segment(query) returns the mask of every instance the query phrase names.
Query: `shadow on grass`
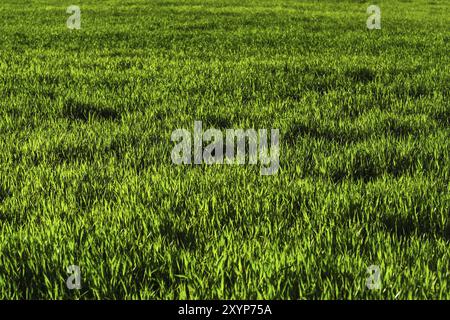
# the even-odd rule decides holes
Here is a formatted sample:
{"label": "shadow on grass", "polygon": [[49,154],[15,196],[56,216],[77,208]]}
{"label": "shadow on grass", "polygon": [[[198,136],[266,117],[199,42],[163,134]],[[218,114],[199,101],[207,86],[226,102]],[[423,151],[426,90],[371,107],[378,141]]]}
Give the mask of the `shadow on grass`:
{"label": "shadow on grass", "polygon": [[450,108],[448,109],[440,110],[435,113],[434,118],[441,126],[445,127],[449,127],[450,125]]}
{"label": "shadow on grass", "polygon": [[431,221],[425,217],[418,218],[418,221],[413,221],[413,217],[409,217],[393,215],[387,215],[381,219],[388,232],[397,236],[400,238],[408,238],[414,235],[421,236],[441,238],[447,241],[450,241],[450,224],[447,223],[445,226],[440,226],[435,223],[431,223]]}
{"label": "shadow on grass", "polygon": [[197,245],[197,238],[192,230],[188,228],[181,228],[174,225],[171,221],[167,220],[162,223],[160,227],[160,231],[161,235],[164,235],[169,242],[174,244],[178,247],[191,251],[196,249]]}
{"label": "shadow on grass", "polygon": [[7,198],[11,196],[11,192],[10,191],[6,189],[1,186],[0,187],[0,203],[1,203]]}
{"label": "shadow on grass", "polygon": [[371,70],[367,68],[361,67],[353,69],[351,69],[346,71],[345,75],[350,78],[355,82],[366,83],[373,81],[375,78],[375,73]]}
{"label": "shadow on grass", "polygon": [[79,120],[87,122],[89,119],[106,120],[117,120],[121,114],[112,108],[96,106],[91,104],[88,104],[71,99],[65,103],[63,110],[63,115],[67,118],[71,120]]}
{"label": "shadow on grass", "polygon": [[316,139],[323,139],[327,141],[334,142],[343,145],[357,143],[367,138],[361,133],[353,132],[346,133],[334,131],[329,128],[323,128],[309,124],[305,123],[295,122],[289,126],[289,129],[284,137],[284,139],[289,145],[293,145],[299,137],[304,137],[304,136]]}

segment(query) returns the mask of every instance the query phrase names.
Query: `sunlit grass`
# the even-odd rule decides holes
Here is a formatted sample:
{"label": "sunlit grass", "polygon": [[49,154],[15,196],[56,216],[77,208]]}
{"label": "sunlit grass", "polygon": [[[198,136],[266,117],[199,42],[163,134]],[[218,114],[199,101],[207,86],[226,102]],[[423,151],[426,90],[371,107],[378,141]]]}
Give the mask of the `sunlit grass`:
{"label": "sunlit grass", "polygon": [[[450,71],[449,46],[449,1],[378,1],[382,14],[382,30],[366,30],[366,1],[210,1],[177,0],[81,1],[82,30],[67,30],[65,9],[72,4],[54,0],[27,1],[3,0],[0,9],[0,298],[163,299],[196,298],[273,299],[450,298],[450,161],[449,96]],[[280,128],[281,139],[280,171],[274,176],[260,176],[258,166],[174,166],[171,161],[171,131],[180,128],[192,129],[195,120],[202,120],[205,128]],[[372,291],[366,288],[367,266],[378,265],[381,271],[382,289]],[[68,265],[81,266],[82,290],[67,290]]]}

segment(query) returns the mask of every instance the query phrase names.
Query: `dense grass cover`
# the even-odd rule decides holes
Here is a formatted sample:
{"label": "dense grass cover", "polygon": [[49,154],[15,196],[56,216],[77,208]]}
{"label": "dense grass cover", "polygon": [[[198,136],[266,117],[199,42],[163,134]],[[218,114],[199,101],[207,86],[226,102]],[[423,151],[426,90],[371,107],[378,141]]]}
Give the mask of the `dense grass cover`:
{"label": "dense grass cover", "polygon": [[[69,0],[1,0],[0,13],[0,298],[129,299],[264,298],[269,299],[450,298],[450,115],[449,94],[450,72],[450,2],[446,0],[377,1],[211,0]],[[260,176],[259,166],[173,165],[171,131],[180,128],[191,129],[196,119],[209,128],[280,128],[280,169],[276,175]],[[381,6],[382,30],[368,30],[366,9],[371,3]],[[66,8],[73,4],[81,7],[82,30],[68,30]],[[67,290],[68,265],[81,267],[82,290]],[[378,265],[381,272],[381,290],[366,288],[367,266]]]}

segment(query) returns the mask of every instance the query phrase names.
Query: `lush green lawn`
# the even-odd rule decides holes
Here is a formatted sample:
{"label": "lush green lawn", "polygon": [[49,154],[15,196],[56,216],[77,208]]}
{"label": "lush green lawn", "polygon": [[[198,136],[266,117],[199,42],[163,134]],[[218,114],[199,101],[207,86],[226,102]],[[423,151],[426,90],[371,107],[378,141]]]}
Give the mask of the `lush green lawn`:
{"label": "lush green lawn", "polygon": [[[379,1],[375,3],[361,1],[131,0],[69,0],[0,0],[0,298],[124,298],[128,299],[229,298],[320,298],[450,298],[450,100],[450,2],[446,0]],[[171,131],[180,128],[192,129],[196,119],[206,128],[280,128],[280,170],[273,176],[260,176],[259,166],[173,165]],[[379,4],[382,15],[382,30],[367,31],[368,5]],[[370,291],[366,286],[367,266],[380,266],[382,289]],[[68,5],[81,6],[81,30],[68,30],[66,25]],[[67,290],[68,265],[81,267],[82,290]]]}

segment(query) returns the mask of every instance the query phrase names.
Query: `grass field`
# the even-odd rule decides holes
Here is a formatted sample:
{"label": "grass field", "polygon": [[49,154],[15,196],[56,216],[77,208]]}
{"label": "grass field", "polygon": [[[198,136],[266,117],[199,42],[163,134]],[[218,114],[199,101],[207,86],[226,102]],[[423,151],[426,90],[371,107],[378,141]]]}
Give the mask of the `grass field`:
{"label": "grass field", "polygon": [[[377,1],[213,0],[69,0],[1,0],[0,11],[0,297],[6,299],[370,299],[405,299],[450,298],[450,40],[450,0]],[[280,132],[280,168],[277,174],[261,177],[258,165],[173,165],[171,133],[178,128],[192,129],[195,120],[202,120],[204,128],[278,128]],[[367,30],[367,10],[370,3],[381,7],[381,30]],[[70,291],[66,286],[68,265],[80,266],[82,289]],[[81,30],[69,30],[66,25],[70,4],[81,8]],[[369,265],[379,266],[381,289],[369,290],[366,285]]]}

